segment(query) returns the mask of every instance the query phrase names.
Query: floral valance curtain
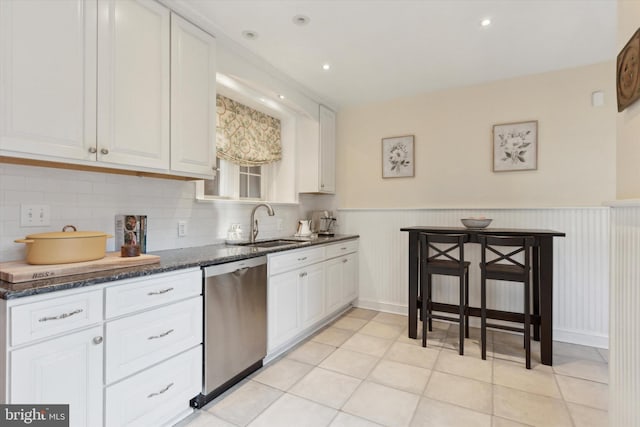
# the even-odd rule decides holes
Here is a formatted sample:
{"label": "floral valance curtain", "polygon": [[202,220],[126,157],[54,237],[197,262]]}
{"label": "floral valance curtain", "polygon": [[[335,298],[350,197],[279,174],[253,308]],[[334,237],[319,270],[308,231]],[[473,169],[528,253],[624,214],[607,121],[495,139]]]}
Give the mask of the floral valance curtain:
{"label": "floral valance curtain", "polygon": [[274,162],[282,159],[281,134],[281,124],[279,120],[261,112],[221,95],[217,95],[217,118],[216,141],[216,153],[219,158],[244,166],[256,166]]}

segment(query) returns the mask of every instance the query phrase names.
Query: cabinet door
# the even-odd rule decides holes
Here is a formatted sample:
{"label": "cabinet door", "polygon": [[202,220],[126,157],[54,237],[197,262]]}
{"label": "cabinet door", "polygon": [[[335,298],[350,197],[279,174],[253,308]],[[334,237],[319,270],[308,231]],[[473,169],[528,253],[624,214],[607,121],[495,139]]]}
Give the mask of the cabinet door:
{"label": "cabinet door", "polygon": [[310,326],[322,319],[325,313],[325,272],[323,264],[316,264],[305,268],[297,274],[300,279],[301,301],[301,321],[303,329]]}
{"label": "cabinet door", "polygon": [[343,267],[343,303],[346,304],[351,302],[357,298],[359,293],[358,272],[358,253],[353,253],[341,258],[341,262]]}
{"label": "cabinet door", "polygon": [[128,1],[98,0],[99,17],[98,26],[98,135],[97,147],[98,160],[103,162],[165,170],[169,170],[169,156],[170,48],[170,13],[168,9],[153,0],[134,0]]}
{"label": "cabinet door", "polygon": [[320,105],[319,117],[320,127],[320,192],[335,193],[335,157],[336,131],[335,124],[336,118],[335,113],[324,106]]}
{"label": "cabinet door", "polygon": [[336,258],[338,259],[333,259],[326,262],[325,273],[326,283],[325,292],[326,313],[332,313],[343,305],[344,298],[343,293],[343,258]]}
{"label": "cabinet door", "polygon": [[0,150],[26,154],[30,157],[49,156],[76,159],[95,159],[95,154],[89,153],[89,147],[95,147],[96,134],[96,0],[60,0],[7,1],[1,0],[0,8]]}
{"label": "cabinet door", "polygon": [[83,331],[74,333],[34,345],[11,351],[10,360],[11,383],[10,388],[10,403],[65,404],[70,404],[70,425],[80,427],[102,425],[102,368],[103,360],[102,327],[96,327]]}
{"label": "cabinet door", "polygon": [[171,170],[204,176],[212,178],[215,153],[216,112],[216,46],[214,37],[176,15],[172,13],[171,18]]}
{"label": "cabinet door", "polygon": [[268,350],[271,351],[294,336],[302,329],[300,319],[298,306],[299,304],[299,274],[298,270],[269,277],[268,289]]}

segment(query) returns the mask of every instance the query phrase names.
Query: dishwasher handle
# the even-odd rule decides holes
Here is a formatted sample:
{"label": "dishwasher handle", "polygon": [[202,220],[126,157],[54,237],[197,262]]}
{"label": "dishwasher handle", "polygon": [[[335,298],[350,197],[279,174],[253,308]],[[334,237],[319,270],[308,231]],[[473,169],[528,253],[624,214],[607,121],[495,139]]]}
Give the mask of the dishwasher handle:
{"label": "dishwasher handle", "polygon": [[229,273],[233,273],[245,269],[256,267],[267,263],[267,260],[266,256],[260,256],[262,257],[250,258],[233,262],[204,267],[204,276],[205,278]]}

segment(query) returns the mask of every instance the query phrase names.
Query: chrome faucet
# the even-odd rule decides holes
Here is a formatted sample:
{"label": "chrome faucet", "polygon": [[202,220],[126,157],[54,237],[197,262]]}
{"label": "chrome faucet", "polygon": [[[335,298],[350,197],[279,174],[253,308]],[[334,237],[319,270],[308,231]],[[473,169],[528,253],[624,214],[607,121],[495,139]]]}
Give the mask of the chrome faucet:
{"label": "chrome faucet", "polygon": [[274,216],[275,213],[271,205],[262,203],[264,204],[259,204],[254,207],[251,213],[250,224],[249,243],[255,243],[256,236],[257,236],[259,231],[258,228],[258,221],[255,217],[255,213],[258,208],[262,206],[266,207],[268,211],[268,216]]}

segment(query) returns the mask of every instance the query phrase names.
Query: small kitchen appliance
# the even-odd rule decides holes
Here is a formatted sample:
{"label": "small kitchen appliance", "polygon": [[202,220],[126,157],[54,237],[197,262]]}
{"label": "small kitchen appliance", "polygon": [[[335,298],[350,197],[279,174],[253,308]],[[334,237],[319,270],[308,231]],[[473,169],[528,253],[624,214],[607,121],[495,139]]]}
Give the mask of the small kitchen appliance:
{"label": "small kitchen appliance", "polygon": [[311,220],[299,220],[298,223],[297,231],[295,235],[295,236],[302,237],[310,236],[312,233],[312,229],[311,231],[313,221]]}
{"label": "small kitchen appliance", "polygon": [[320,236],[335,236],[336,219],[331,211],[324,210],[322,211],[314,211],[312,214],[312,220],[314,225],[313,230],[315,232]]}

